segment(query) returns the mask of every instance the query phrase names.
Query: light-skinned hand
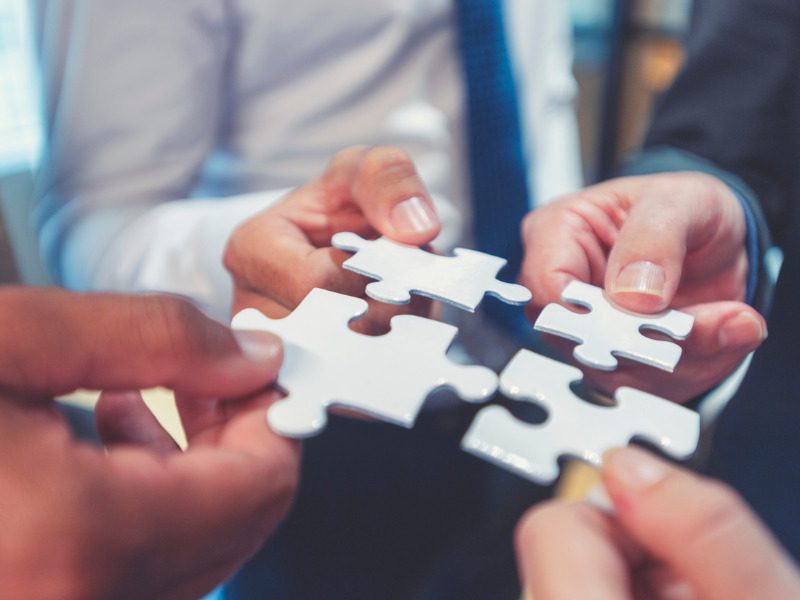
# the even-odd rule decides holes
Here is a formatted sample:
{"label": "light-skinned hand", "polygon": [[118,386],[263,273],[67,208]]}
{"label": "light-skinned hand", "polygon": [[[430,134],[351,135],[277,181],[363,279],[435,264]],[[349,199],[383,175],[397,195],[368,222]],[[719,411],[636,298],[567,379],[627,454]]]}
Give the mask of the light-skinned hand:
{"label": "light-skinned hand", "polygon": [[[318,287],[363,298],[367,279],[341,268],[341,264],[350,254],[331,247],[331,238],[336,232],[351,231],[369,239],[382,235],[399,242],[425,246],[439,234],[440,224],[429,195],[409,156],[400,149],[388,147],[352,147],[337,153],[320,177],[293,191],[277,204],[251,218],[234,232],[226,247],[224,262],[234,281],[234,311],[253,306],[273,318],[283,317],[294,309],[312,288]],[[391,316],[404,312],[427,314],[431,302],[416,296],[409,305],[397,307],[371,301],[368,316],[356,322],[355,327],[362,332],[375,333],[385,332]]]}
{"label": "light-skinned hand", "polygon": [[560,301],[561,290],[573,279],[604,287],[609,298],[621,308],[650,314],[672,306],[695,316],[694,330],[684,345],[684,354],[674,375],[627,363],[611,375],[591,373],[592,383],[608,392],[626,384],[681,402],[705,392],[726,377],[767,337],[767,327],[762,315],[744,303],[748,265],[745,243],[746,228],[743,210],[734,194],[724,183],[708,175],[685,172],[622,178],[608,181],[562,198],[528,214],[522,228],[526,251],[521,280],[534,293],[529,315],[533,320],[544,305]]}
{"label": "light-skinned hand", "polygon": [[[270,432],[264,415],[271,398],[267,388],[274,380],[282,359],[281,342],[265,333],[236,336],[178,298],[153,296],[81,295],[55,290],[8,288],[0,290],[0,388],[0,597],[9,599],[198,598],[234,572],[261,545],[287,511],[298,482],[299,446]],[[51,399],[80,387],[107,390],[98,402],[96,419],[108,451],[74,440]],[[161,385],[174,390],[190,447],[182,453],[149,412],[136,390]]]}
{"label": "light-skinned hand", "polygon": [[800,598],[800,575],[791,560],[735,492],[718,482],[706,479],[670,465],[643,450],[631,447],[606,453],[602,474],[604,485],[615,508],[614,516],[586,503],[551,502],[531,510],[521,521],[515,538],[520,571],[529,599],[542,600],[582,599],[587,600],[790,600]]}

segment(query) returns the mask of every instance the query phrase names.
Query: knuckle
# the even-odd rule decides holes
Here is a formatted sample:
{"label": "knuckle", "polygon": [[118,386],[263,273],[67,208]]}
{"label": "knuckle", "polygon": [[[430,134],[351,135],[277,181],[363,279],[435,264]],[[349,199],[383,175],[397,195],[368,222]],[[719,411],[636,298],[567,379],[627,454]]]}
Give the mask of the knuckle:
{"label": "knuckle", "polygon": [[527,242],[532,235],[542,217],[542,212],[538,210],[534,210],[529,212],[528,212],[522,221],[520,227],[523,239],[523,242]]}
{"label": "knuckle", "polygon": [[261,242],[264,238],[269,224],[272,218],[271,213],[267,210],[249,219],[238,226],[229,237],[223,252],[222,262],[224,267],[231,275],[235,281],[249,278],[254,256],[253,249],[261,247]]}
{"label": "knuckle", "polygon": [[239,238],[241,234],[242,228],[238,227],[234,232],[229,239],[226,244],[223,252],[223,256],[222,260],[224,268],[236,279],[239,275],[241,259],[239,248]]}
{"label": "knuckle", "polygon": [[359,159],[369,148],[367,145],[354,145],[340,150],[334,154],[329,163],[328,170],[338,170],[341,168],[351,164]]}
{"label": "knuckle", "polygon": [[378,147],[373,147],[364,152],[359,162],[359,172],[362,178],[370,178],[379,177],[389,174],[401,176],[409,176],[417,174],[413,162],[409,154],[400,148],[387,146],[380,146]]}
{"label": "knuckle", "polygon": [[361,158],[368,150],[368,146],[360,145],[358,146],[352,146],[339,151],[332,157],[322,175],[321,180],[329,195],[334,197],[347,195],[350,186],[353,173],[358,166]]}
{"label": "knuckle", "polygon": [[313,288],[320,288],[335,291],[340,291],[337,280],[337,272],[328,264],[321,260],[315,260],[316,257],[308,261],[306,268],[299,272],[293,286],[293,293],[291,298],[293,305],[298,305]]}
{"label": "knuckle", "polygon": [[145,313],[140,326],[140,335],[145,340],[143,346],[151,352],[153,362],[157,365],[180,365],[206,347],[202,315],[199,310],[187,301],[176,297],[166,296],[152,296],[144,299],[146,302]]}
{"label": "knuckle", "polygon": [[301,274],[299,272],[293,284],[294,292],[292,300],[296,306],[313,288],[320,288],[350,295],[362,295],[366,279],[362,276],[351,273],[342,269],[341,265],[342,259],[339,255],[339,251],[332,251],[326,248],[314,250]]}

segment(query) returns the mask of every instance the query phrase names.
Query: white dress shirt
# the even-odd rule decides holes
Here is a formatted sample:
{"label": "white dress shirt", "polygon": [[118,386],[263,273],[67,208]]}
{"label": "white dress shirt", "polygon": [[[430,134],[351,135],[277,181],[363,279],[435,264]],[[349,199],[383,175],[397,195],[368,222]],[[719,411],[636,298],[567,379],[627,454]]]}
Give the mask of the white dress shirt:
{"label": "white dress shirt", "polygon": [[[471,225],[465,143],[464,93],[451,0],[130,0],[37,0],[49,148],[40,175],[37,214],[42,249],[59,281],[71,288],[128,291],[164,291],[187,295],[211,315],[227,320],[232,284],[220,261],[225,243],[238,224],[320,173],[334,153],[351,144],[396,145],[410,152],[434,198],[444,229],[436,245],[443,250],[468,242]],[[506,0],[507,31],[519,93],[532,196],[540,202],[579,187],[581,182],[573,105],[574,93],[566,3],[549,0]]]}

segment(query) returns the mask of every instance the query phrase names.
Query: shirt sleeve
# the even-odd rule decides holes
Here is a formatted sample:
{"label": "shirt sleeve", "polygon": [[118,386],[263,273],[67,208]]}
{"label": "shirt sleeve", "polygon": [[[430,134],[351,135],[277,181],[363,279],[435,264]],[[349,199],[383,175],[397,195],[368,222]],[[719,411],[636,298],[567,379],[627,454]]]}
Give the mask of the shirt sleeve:
{"label": "shirt sleeve", "polygon": [[577,87],[572,71],[573,50],[571,29],[567,4],[542,0],[507,1],[506,29],[509,33],[512,62],[519,97],[520,115],[525,150],[528,156],[530,195],[535,206],[540,206],[558,196],[578,190],[583,184],[580,160],[579,138],[575,106]]}
{"label": "shirt sleeve", "polygon": [[[232,281],[222,262],[225,247],[229,238],[236,228],[247,219],[275,202],[291,190],[285,189],[221,198],[184,200],[165,202],[134,215],[107,210],[86,216],[73,226],[61,260],[65,285],[75,289],[95,289],[128,292],[155,291],[182,295],[191,300],[209,315],[223,322],[229,320],[232,295]],[[98,256],[97,251],[98,240],[110,238]],[[92,271],[87,270],[87,257],[91,257]]]}
{"label": "shirt sleeve", "polygon": [[536,188],[535,192],[539,202],[544,203],[564,194],[575,192],[584,185],[582,169],[576,106],[578,88],[573,73],[573,38],[567,3],[547,2],[549,12],[538,42],[544,55],[540,84],[544,91],[541,104],[537,110],[537,117],[528,134],[534,136],[530,143],[537,158],[537,166],[535,174]]}
{"label": "shirt sleeve", "polygon": [[225,241],[239,223],[281,196],[287,190],[276,190],[221,201],[188,198],[223,126],[221,116],[231,29],[224,0],[165,1],[155,0],[35,0],[45,105],[46,150],[37,184],[35,219],[43,255],[57,281],[74,289],[155,290],[186,294],[214,315],[225,319],[231,287],[220,260]]}

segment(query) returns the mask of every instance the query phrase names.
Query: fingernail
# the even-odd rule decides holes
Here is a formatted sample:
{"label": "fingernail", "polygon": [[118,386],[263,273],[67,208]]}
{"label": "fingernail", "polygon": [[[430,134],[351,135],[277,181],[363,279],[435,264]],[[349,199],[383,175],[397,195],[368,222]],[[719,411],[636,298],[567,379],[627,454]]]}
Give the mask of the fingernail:
{"label": "fingernail", "polygon": [[604,456],[604,469],[611,475],[618,486],[624,487],[626,491],[636,492],[645,490],[661,481],[669,473],[666,465],[648,452],[634,447],[625,447],[607,452]]}
{"label": "fingernail", "polygon": [[261,331],[245,330],[236,330],[234,335],[242,352],[249,360],[259,363],[263,363],[271,361],[279,355],[282,349],[279,341],[276,337]]}
{"label": "fingernail", "polygon": [[438,224],[438,220],[434,211],[431,205],[420,197],[412,197],[396,205],[393,209],[391,215],[392,226],[400,232],[415,233],[422,233],[427,232],[435,228]]}
{"label": "fingernail", "polygon": [[687,581],[681,580],[672,581],[663,583],[658,586],[659,596],[662,600],[694,600],[699,597],[695,592],[694,587]]}
{"label": "fingernail", "polygon": [[722,326],[719,333],[719,344],[721,348],[751,346],[755,339],[762,343],[767,337],[768,333],[764,324],[748,311],[742,311],[726,321]]}
{"label": "fingernail", "polygon": [[533,594],[530,589],[530,588],[526,587],[523,591],[523,593],[522,600],[534,600],[534,598]]}
{"label": "fingernail", "polygon": [[636,293],[664,297],[665,275],[664,269],[658,265],[648,261],[639,261],[627,265],[620,271],[614,284],[613,293]]}
{"label": "fingernail", "polygon": [[689,582],[670,570],[654,569],[649,571],[645,577],[649,588],[651,589],[660,600],[694,600],[700,597],[696,593],[694,588]]}
{"label": "fingernail", "polygon": [[602,483],[598,483],[592,487],[586,495],[586,502],[592,506],[605,512],[612,515],[615,513],[615,509],[612,500],[610,499],[606,490]]}

